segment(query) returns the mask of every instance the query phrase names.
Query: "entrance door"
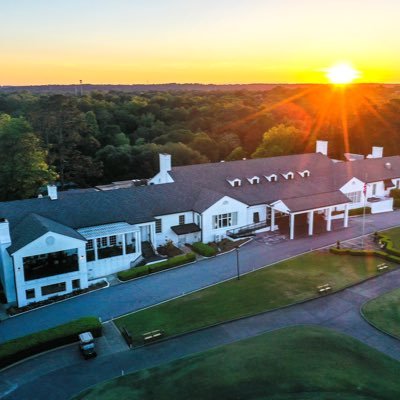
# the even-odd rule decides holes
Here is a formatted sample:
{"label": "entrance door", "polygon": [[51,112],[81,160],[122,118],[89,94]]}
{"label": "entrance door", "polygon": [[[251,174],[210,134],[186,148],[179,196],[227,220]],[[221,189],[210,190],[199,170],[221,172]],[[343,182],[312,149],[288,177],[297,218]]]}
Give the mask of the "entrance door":
{"label": "entrance door", "polygon": [[253,215],[253,223],[259,223],[260,221],[260,219],[259,212],[254,212]]}

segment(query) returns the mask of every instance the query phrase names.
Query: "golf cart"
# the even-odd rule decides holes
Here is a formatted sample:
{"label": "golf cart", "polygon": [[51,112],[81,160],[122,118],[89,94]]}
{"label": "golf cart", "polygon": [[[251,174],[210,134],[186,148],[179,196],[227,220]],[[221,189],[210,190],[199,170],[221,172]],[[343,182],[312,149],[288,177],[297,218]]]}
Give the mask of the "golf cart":
{"label": "golf cart", "polygon": [[82,354],[85,359],[96,357],[97,354],[95,350],[95,346],[93,336],[91,332],[85,332],[81,334],[80,333],[79,338],[80,342],[79,343],[80,350]]}

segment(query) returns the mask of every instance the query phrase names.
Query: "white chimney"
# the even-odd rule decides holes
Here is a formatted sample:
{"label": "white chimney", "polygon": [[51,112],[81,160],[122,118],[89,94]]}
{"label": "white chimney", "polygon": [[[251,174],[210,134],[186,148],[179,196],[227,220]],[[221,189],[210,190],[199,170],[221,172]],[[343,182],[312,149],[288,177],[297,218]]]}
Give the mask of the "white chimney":
{"label": "white chimney", "polygon": [[170,171],[171,171],[171,156],[170,154],[160,153],[159,156],[159,160],[160,172],[163,173]]}
{"label": "white chimney", "polygon": [[[10,231],[9,227],[9,223],[7,219],[1,218],[0,219],[0,244],[10,244],[11,242]],[[0,260],[1,258],[1,251],[0,253]]]}
{"label": "white chimney", "polygon": [[51,200],[57,200],[58,196],[57,191],[57,186],[53,185],[47,185],[47,189],[48,195]]}
{"label": "white chimney", "polygon": [[372,149],[372,153],[370,158],[382,158],[383,156],[383,147],[379,147],[373,146]]}
{"label": "white chimney", "polygon": [[328,141],[317,140],[316,145],[316,153],[322,153],[322,154],[327,156],[328,150]]}

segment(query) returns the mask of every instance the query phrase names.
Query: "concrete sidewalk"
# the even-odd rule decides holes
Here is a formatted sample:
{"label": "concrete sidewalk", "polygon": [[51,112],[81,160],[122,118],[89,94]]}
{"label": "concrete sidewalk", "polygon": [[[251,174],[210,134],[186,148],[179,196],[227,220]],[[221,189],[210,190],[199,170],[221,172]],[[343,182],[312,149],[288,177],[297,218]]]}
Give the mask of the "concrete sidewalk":
{"label": "concrete sidewalk", "polygon": [[[236,276],[236,254],[230,253],[205,260],[183,267],[153,275],[74,298],[39,309],[0,322],[0,342],[52,327],[83,316],[93,315],[101,317],[103,321],[168,300],[177,296],[212,285]],[[281,241],[277,243],[266,243],[254,240],[240,249],[240,271],[243,273],[258,269],[287,258],[318,248],[334,244],[338,240],[342,241],[360,236],[362,232],[362,218],[350,218],[350,228],[325,233],[317,236],[300,238],[292,241]],[[374,215],[368,215],[365,226],[365,232],[368,233],[400,225],[400,211]]]}

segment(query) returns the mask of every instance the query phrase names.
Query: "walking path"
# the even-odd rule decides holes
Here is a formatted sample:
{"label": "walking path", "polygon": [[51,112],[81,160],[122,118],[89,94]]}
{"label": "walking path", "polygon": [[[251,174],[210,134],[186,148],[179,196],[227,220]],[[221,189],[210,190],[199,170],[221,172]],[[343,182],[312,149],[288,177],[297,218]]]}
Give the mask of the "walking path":
{"label": "walking path", "polygon": [[[236,276],[236,256],[233,252],[205,260],[183,267],[153,275],[147,277],[80,296],[39,309],[0,322],[0,342],[52,327],[83,316],[94,315],[99,316],[103,321],[168,300],[177,296],[232,278]],[[350,228],[329,232],[311,237],[300,238],[292,241],[282,241],[275,243],[270,243],[256,240],[242,247],[240,251],[240,272],[244,273],[261,268],[279,261],[314,249],[333,244],[338,240],[345,240],[362,235],[362,218],[350,218]],[[367,216],[364,232],[368,233],[400,225],[400,211]]]}
{"label": "walking path", "polygon": [[400,270],[395,270],[381,276],[340,292],[286,308],[226,323],[140,348],[101,355],[96,359],[85,361],[78,359],[76,346],[53,351],[10,368],[2,372],[2,385],[0,385],[0,398],[7,400],[33,400],[46,398],[46,400],[64,400],[93,385],[124,374],[155,366],[216,347],[255,336],[270,331],[294,325],[317,325],[336,330],[351,336],[400,361],[400,342],[380,332],[367,323],[361,316],[359,311],[362,304],[375,297],[400,286]]}

